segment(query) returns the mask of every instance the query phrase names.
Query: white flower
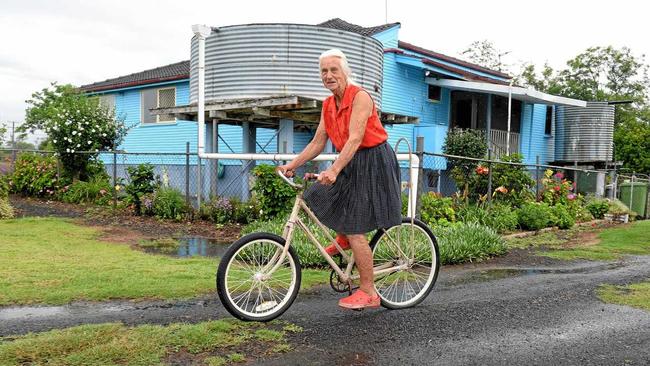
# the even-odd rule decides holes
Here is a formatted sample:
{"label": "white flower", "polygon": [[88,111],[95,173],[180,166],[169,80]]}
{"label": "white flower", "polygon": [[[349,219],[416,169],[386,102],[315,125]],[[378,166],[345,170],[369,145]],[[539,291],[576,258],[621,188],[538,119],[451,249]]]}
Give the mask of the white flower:
{"label": "white flower", "polygon": [[77,131],[73,131],[72,134],[73,136],[77,134]]}
{"label": "white flower", "polygon": [[68,149],[67,147],[66,152],[69,153],[70,151],[69,147]]}
{"label": "white flower", "polygon": [[103,135],[101,136],[106,137],[106,134],[104,133],[101,134]]}
{"label": "white flower", "polygon": [[77,147],[81,147],[81,144],[77,144]]}
{"label": "white flower", "polygon": [[76,151],[74,150],[69,151],[72,153],[73,153]]}
{"label": "white flower", "polygon": [[57,141],[56,138],[55,140],[54,138],[53,143],[55,143],[56,145]]}
{"label": "white flower", "polygon": [[84,129],[83,127],[79,127],[79,128],[82,132]]}
{"label": "white flower", "polygon": [[87,141],[88,145],[91,145],[93,143],[90,141],[91,140]]}

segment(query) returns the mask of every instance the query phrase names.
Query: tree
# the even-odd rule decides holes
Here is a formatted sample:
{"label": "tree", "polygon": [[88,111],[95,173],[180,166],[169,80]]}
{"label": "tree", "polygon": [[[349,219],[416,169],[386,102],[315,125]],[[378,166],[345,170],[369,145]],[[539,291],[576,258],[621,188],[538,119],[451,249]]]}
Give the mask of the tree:
{"label": "tree", "polygon": [[650,80],[648,76],[649,67],[645,62],[644,57],[635,57],[629,48],[616,49],[608,45],[608,47],[591,47],[567,62],[567,68],[557,71],[545,64],[539,77],[533,65],[526,66],[518,78],[518,82],[544,92],[589,101],[630,101],[630,104],[620,104],[616,106],[614,141],[615,159],[624,162],[624,168],[648,172],[650,171],[646,163],[650,158],[650,150],[643,138],[647,138],[650,127]]}
{"label": "tree", "polygon": [[[122,119],[116,119],[114,111],[100,106],[98,98],[87,96],[71,85],[58,85],[53,82],[51,86],[33,94],[32,99],[27,101],[28,105],[25,124],[21,127],[22,131],[40,129],[45,131],[61,161],[65,173],[74,179],[84,178],[88,166],[91,161],[95,160],[100,150],[113,149],[121,142],[127,131]],[[79,153],[81,151],[89,153]]]}
{"label": "tree", "polygon": [[505,66],[501,61],[501,56],[502,56],[510,52],[504,52],[496,48],[492,41],[486,40],[482,40],[480,41],[476,41],[470,44],[468,48],[461,52],[462,55],[468,58],[471,62],[490,69],[501,71],[505,71]]}

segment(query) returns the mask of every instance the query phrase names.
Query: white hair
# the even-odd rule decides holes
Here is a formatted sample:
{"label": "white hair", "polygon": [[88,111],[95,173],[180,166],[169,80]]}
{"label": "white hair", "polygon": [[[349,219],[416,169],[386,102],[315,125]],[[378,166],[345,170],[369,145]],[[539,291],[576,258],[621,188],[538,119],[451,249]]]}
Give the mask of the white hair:
{"label": "white hair", "polygon": [[353,78],[352,71],[349,65],[346,55],[339,49],[330,49],[323,52],[319,57],[319,65],[324,58],[331,57],[335,57],[339,59],[341,68],[345,75],[347,80],[349,84],[357,85]]}

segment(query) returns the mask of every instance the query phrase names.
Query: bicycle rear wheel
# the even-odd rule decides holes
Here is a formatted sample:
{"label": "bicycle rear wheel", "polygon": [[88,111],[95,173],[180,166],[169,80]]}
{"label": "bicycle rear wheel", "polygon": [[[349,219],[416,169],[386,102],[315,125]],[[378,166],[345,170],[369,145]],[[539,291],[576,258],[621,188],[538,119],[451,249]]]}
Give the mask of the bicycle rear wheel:
{"label": "bicycle rear wheel", "polygon": [[274,265],[285,244],[285,240],[281,237],[268,233],[255,233],[243,237],[233,244],[222,258],[217,270],[217,290],[220,300],[229,313],[239,319],[249,321],[269,321],[279,316],[289,308],[297,296],[300,287],[301,275],[301,269],[298,257],[291,246],[278,269],[269,274],[270,267]]}
{"label": "bicycle rear wheel", "polygon": [[392,309],[399,309],[415,306],[425,299],[434,287],[439,271],[439,252],[436,239],[428,227],[419,220],[415,219],[412,227],[410,218],[403,218],[401,224],[390,228],[377,231],[370,244],[373,251],[374,268],[381,266],[385,268],[402,265],[403,269],[376,275],[374,281],[375,288],[381,299],[382,306]]}

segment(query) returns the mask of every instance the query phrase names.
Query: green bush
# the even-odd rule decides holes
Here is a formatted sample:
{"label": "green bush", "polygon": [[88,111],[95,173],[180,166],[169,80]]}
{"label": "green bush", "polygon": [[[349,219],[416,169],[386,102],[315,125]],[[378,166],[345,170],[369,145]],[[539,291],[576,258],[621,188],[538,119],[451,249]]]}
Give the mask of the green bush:
{"label": "green bush", "polygon": [[126,192],[128,195],[129,202],[133,204],[136,215],[142,215],[142,198],[145,194],[154,192],[159,185],[154,175],[154,166],[148,163],[144,163],[134,167],[130,166],[126,168],[127,173],[129,177],[129,184],[126,185]]}
{"label": "green bush", "polygon": [[569,229],[575,225],[575,218],[570,213],[568,209],[565,205],[559,204],[552,207],[552,220],[553,224],[557,226],[561,229]]}
{"label": "green bush", "polygon": [[440,252],[440,259],[443,264],[449,264],[480,261],[495,256],[503,254],[508,250],[502,238],[492,229],[477,223],[469,222],[471,223],[458,223],[448,227],[440,227],[433,230],[438,240]]}
{"label": "green bush", "polygon": [[421,196],[420,197],[420,212],[422,220],[430,227],[439,226],[447,226],[456,221],[455,211],[453,207],[453,200],[450,198],[443,198],[438,194],[430,192]]}
{"label": "green bush", "polygon": [[623,215],[631,213],[631,212],[627,205],[617,199],[612,199],[614,200],[609,200],[608,205],[608,211],[607,213],[617,216],[618,215]]}
{"label": "green bush", "polygon": [[110,203],[112,197],[111,194],[112,191],[110,181],[104,179],[100,176],[96,176],[88,182],[78,181],[64,187],[60,190],[59,197],[62,201],[70,203],[92,203],[100,205],[106,205]]}
{"label": "green bush", "polygon": [[287,214],[291,209],[296,193],[294,189],[287,184],[279,177],[275,171],[275,166],[262,164],[255,167],[253,171],[256,179],[252,189],[256,198],[260,205],[262,219],[270,219]]}
{"label": "green bush", "polygon": [[234,197],[229,200],[232,206],[232,220],[237,223],[246,224],[250,223],[258,219],[260,215],[260,206],[256,199],[252,197],[246,202],[241,201],[239,198]]}
{"label": "green bush", "polygon": [[457,210],[457,221],[467,223],[473,222],[485,226],[489,227],[495,230],[499,233],[504,233],[516,230],[518,226],[518,219],[516,211],[511,208],[510,206],[502,204],[494,204],[490,207],[484,208],[478,205],[467,205],[462,207]]}
{"label": "green bush", "polygon": [[[487,145],[485,136],[483,131],[474,129],[464,129],[454,128],[448,132],[443,145],[442,150],[445,154],[476,158],[484,158],[487,152]],[[464,189],[464,193],[468,194],[468,187],[472,178],[474,171],[478,164],[474,161],[459,159],[449,159],[449,164],[451,168],[452,176],[458,187]]]}
{"label": "green bush", "polygon": [[171,219],[179,221],[183,219],[185,214],[189,212],[189,209],[186,204],[185,198],[181,192],[173,188],[166,187],[162,187],[155,191],[153,198],[153,214],[157,217],[164,219]]}
{"label": "green bush", "polygon": [[9,219],[14,217],[14,211],[7,198],[0,197],[0,219]]}
{"label": "green bush", "polygon": [[548,226],[552,219],[550,209],[548,205],[544,203],[526,203],[519,208],[517,212],[518,222],[521,228],[527,230],[539,230]]}
{"label": "green bush", "polygon": [[16,160],[15,169],[9,180],[9,185],[12,192],[19,193],[26,196],[53,196],[57,191],[60,183],[57,177],[57,161],[55,157],[44,157],[37,155],[23,154]]}
{"label": "green bush", "polygon": [[589,199],[585,207],[591,214],[594,218],[599,219],[603,219],[605,214],[609,212],[609,204],[608,200],[604,199],[593,198]]}

